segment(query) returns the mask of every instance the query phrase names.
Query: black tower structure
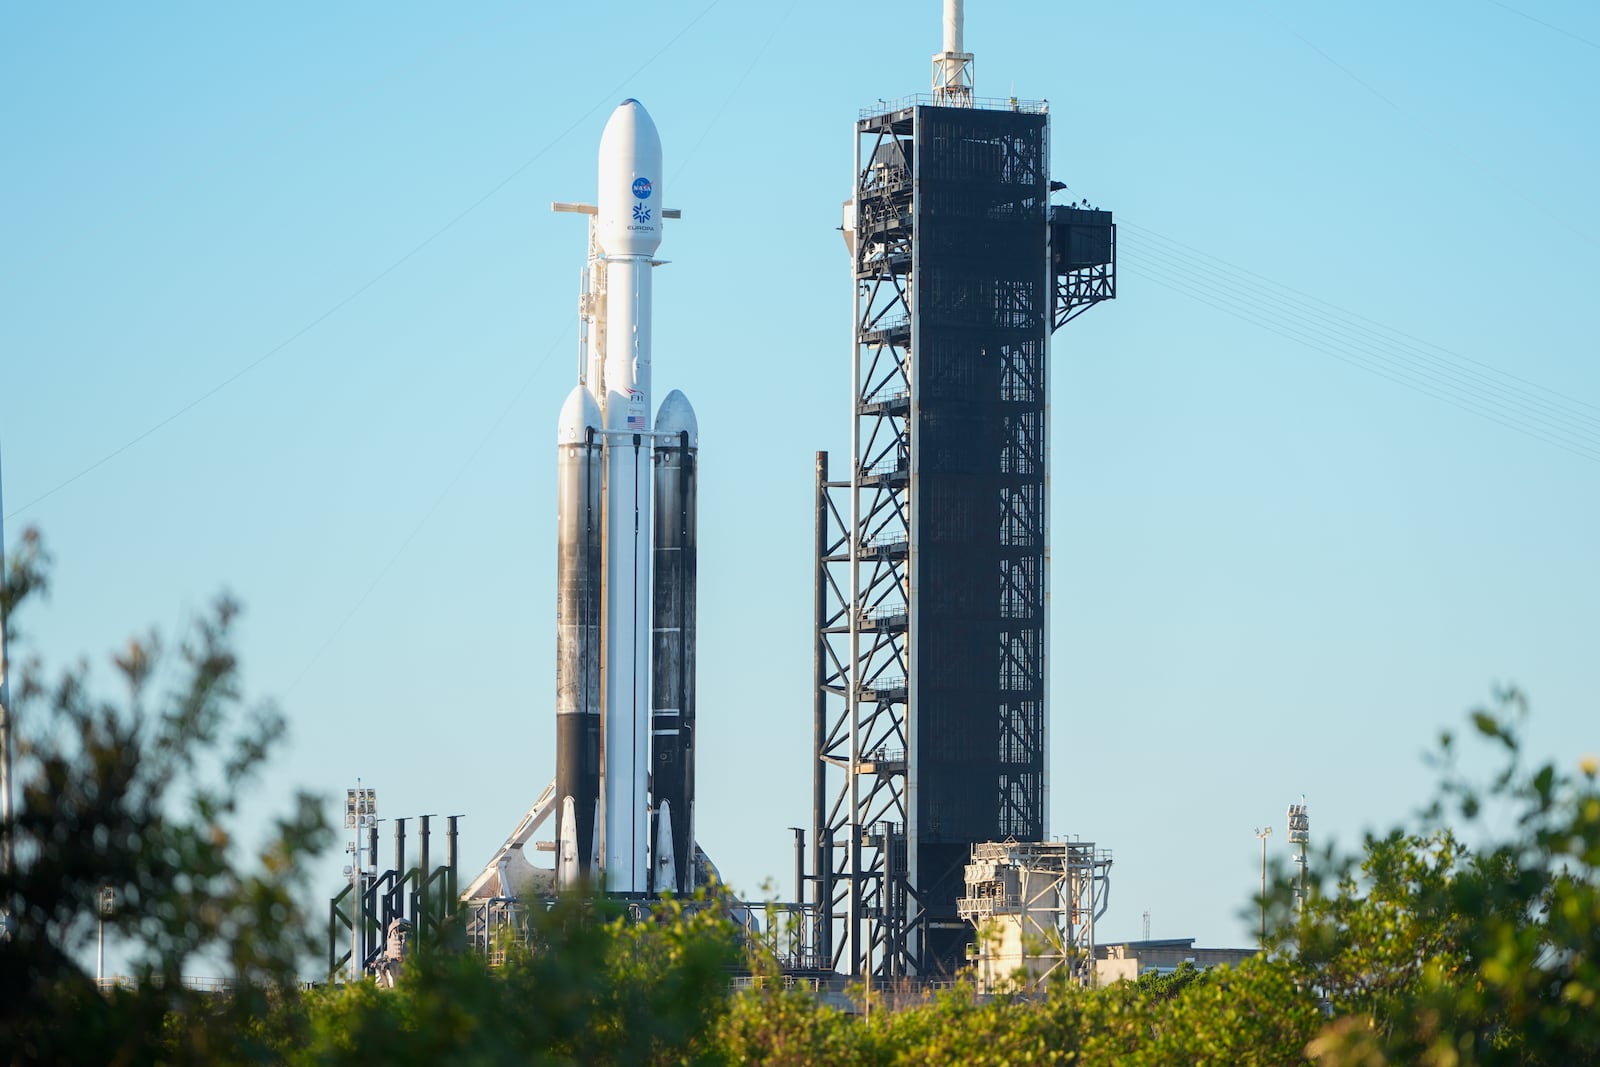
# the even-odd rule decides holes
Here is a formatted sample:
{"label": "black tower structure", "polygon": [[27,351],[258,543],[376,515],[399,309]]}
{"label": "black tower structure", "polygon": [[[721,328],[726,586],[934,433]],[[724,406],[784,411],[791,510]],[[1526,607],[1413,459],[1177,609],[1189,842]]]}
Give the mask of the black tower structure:
{"label": "black tower structure", "polygon": [[[1042,841],[1047,835],[1047,373],[1052,332],[1092,304],[1114,297],[1114,227],[1110,212],[1050,205],[1048,105],[1014,100],[983,101],[947,90],[859,117],[854,191],[844,219],[855,287],[852,459],[846,480],[830,480],[827,453],[818,453],[813,897],[824,916],[822,954],[839,971],[883,977],[948,974],[963,962],[972,931],[956,910],[973,844],[986,841]],[[946,58],[965,59],[969,77],[971,56],[947,45]]]}

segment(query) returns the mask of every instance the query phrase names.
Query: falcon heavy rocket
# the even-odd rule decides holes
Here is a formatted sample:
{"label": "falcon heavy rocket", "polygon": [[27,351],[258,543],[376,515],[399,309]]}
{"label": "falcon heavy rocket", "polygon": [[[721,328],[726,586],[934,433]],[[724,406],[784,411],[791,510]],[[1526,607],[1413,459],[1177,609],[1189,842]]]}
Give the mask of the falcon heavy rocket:
{"label": "falcon heavy rocket", "polygon": [[580,380],[562,407],[558,426],[557,733],[557,880],[562,889],[585,882],[620,896],[692,891],[694,878],[694,744],[697,425],[692,407],[680,391],[668,393],[650,426],[652,273],[665,219],[679,213],[662,209],[662,151],[656,127],[639,101],[628,99],[616,108],[601,135],[598,205],[556,204],[553,208],[589,215],[589,254],[580,304],[583,346]]}

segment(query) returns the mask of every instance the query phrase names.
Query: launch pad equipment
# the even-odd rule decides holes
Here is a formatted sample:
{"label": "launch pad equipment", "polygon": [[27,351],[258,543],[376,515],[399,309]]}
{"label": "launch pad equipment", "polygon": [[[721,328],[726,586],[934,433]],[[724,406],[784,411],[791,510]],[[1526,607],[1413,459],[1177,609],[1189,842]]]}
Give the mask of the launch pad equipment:
{"label": "launch pad equipment", "polygon": [[[394,958],[396,931],[404,931],[405,950],[440,943],[446,936],[448,920],[457,911],[459,815],[447,816],[445,863],[436,865],[431,860],[433,815],[418,816],[417,855],[413,863],[407,850],[407,818],[393,819],[394,865],[385,871],[378,863],[379,829],[372,790],[352,790],[347,798],[347,824],[356,830],[358,863],[351,868],[352,882],[330,899],[328,925],[328,975],[345,974],[356,980],[367,974],[391,974],[384,961]],[[372,865],[358,864],[361,852]]]}
{"label": "launch pad equipment", "polygon": [[985,842],[1041,843],[1047,839],[1047,377],[1051,334],[1089,306],[1115,296],[1115,230],[1110,212],[1051,204],[1049,116],[1045,102],[977,99],[961,32],[961,3],[947,0],[944,51],[934,56],[934,94],[867,109],[856,122],[855,183],[843,217],[854,287],[850,469],[834,481],[826,453],[817,454],[812,898],[823,912],[824,954],[838,971],[887,978],[949,974],[964,961],[971,931],[957,906],[973,846]]}
{"label": "launch pad equipment", "polygon": [[977,843],[965,868],[965,893],[957,902],[959,913],[976,927],[977,939],[970,956],[976,967],[976,988],[979,993],[1009,993],[1035,988],[1060,971],[1080,986],[1093,983],[1095,972],[1095,923],[1108,907],[1111,855],[1091,843],[1058,841],[1027,843],[1013,842]]}

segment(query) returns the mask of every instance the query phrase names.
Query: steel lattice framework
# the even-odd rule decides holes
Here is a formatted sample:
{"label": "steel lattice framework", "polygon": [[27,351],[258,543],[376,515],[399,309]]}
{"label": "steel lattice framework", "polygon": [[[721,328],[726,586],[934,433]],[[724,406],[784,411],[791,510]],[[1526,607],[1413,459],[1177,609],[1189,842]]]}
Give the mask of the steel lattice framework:
{"label": "steel lattice framework", "polygon": [[956,909],[973,844],[991,840],[1039,841],[1045,839],[1047,359],[1050,333],[1082,306],[1113,296],[1110,213],[1051,209],[1046,108],[1014,101],[955,108],[914,101],[857,121],[854,196],[846,210],[854,289],[851,462],[847,479],[831,480],[825,452],[817,466],[814,828],[815,897],[825,915],[819,950],[837,971],[886,977],[948,973],[963,960],[970,930]]}

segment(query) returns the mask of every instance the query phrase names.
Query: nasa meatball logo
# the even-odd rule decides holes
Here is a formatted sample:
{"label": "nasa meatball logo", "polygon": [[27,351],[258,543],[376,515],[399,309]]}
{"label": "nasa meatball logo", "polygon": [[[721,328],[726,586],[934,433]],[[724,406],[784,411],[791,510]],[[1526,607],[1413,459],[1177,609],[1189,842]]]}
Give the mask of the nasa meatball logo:
{"label": "nasa meatball logo", "polygon": [[647,199],[651,196],[652,190],[652,182],[647,178],[643,177],[639,177],[632,183],[632,191],[634,196],[641,200]]}

